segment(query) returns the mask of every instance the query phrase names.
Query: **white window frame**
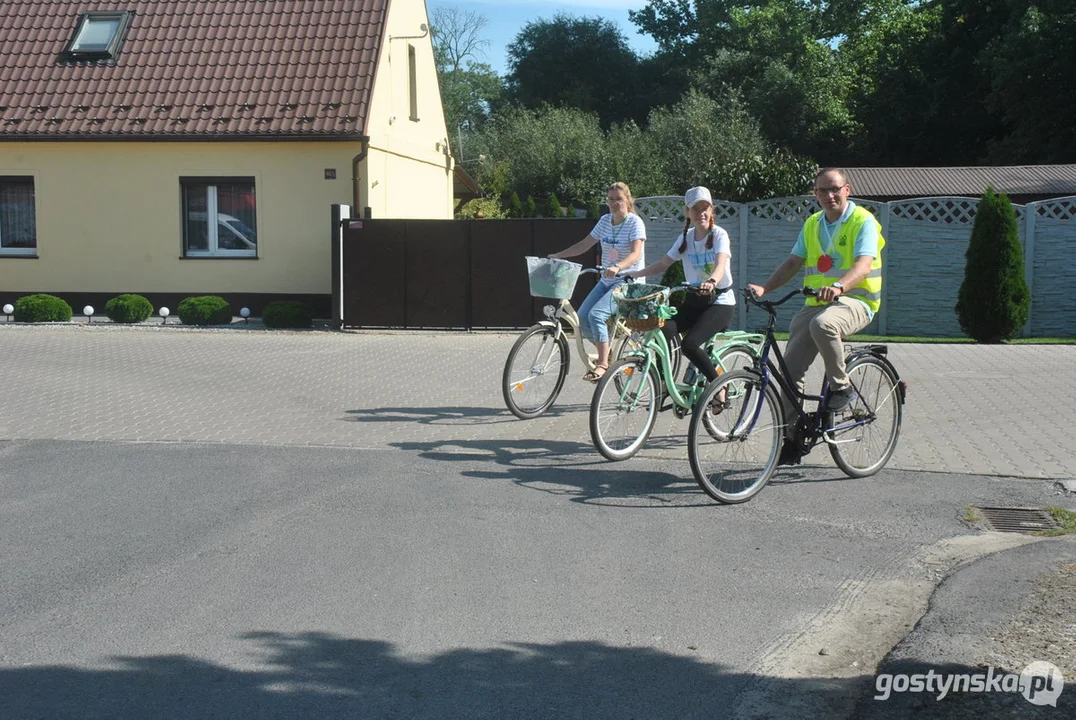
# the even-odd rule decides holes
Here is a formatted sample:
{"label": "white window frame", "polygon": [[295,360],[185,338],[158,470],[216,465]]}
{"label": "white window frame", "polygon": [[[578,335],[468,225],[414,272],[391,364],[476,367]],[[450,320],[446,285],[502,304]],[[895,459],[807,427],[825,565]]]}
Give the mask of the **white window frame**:
{"label": "white window frame", "polygon": [[36,228],[36,186],[35,179],[31,176],[0,176],[0,184],[17,183],[24,184],[28,183],[34,196],[35,205],[34,210],[35,221],[34,226],[34,245],[30,247],[4,247],[2,233],[4,229],[0,225],[0,257],[37,257],[38,253],[38,240]]}
{"label": "white window frame", "polygon": [[[217,183],[226,184],[250,184],[253,190],[255,183],[255,179],[248,177],[240,178],[181,178],[181,233],[182,253],[184,258],[258,258],[257,240],[255,248],[241,249],[219,248],[219,213],[217,199]],[[187,208],[187,188],[206,186],[206,215],[207,249],[189,249],[187,233],[188,229],[188,216],[191,211]],[[255,214],[257,205],[255,189]],[[258,232],[256,226],[253,231]]]}

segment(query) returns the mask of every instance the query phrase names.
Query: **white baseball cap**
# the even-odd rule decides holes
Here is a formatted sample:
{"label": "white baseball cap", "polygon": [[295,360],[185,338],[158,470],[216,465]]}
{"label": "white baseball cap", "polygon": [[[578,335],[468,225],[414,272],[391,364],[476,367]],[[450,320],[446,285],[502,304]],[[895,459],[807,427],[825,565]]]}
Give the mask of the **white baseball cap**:
{"label": "white baseball cap", "polygon": [[685,206],[690,208],[700,201],[704,201],[713,207],[713,203],[710,192],[706,187],[700,186],[689,188],[685,194]]}

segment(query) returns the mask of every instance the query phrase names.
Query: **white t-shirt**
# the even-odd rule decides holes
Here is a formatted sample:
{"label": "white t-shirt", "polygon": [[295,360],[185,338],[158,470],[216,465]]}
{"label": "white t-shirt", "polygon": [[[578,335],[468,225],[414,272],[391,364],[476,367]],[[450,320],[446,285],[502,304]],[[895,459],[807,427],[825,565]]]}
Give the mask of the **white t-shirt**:
{"label": "white t-shirt", "polygon": [[[678,236],[667,255],[674,260],[683,260],[685,280],[690,283],[698,283],[709,278],[717,263],[717,254],[724,254],[730,256],[724,276],[719,280],[717,286],[718,290],[732,287],[730,240],[728,234],[722,227],[714,225],[712,230],[713,236],[712,248],[706,249],[706,235],[699,240],[695,240],[693,227],[686,231],[687,241],[684,254],[678,251],[685,234]],[[736,305],[736,300],[734,291],[717,294],[711,304]]]}
{"label": "white t-shirt", "polygon": [[[620,259],[626,257],[632,250],[633,241],[642,240],[645,244],[646,230],[641,218],[633,213],[628,213],[623,222],[616,226],[612,225],[612,214],[605,214],[599,219],[590,235],[600,241],[602,252],[601,266],[607,267],[618,263]],[[638,258],[631,266],[621,266],[620,273],[630,273],[642,269],[645,265],[645,251],[641,250]],[[603,285],[611,285],[619,281],[614,278],[602,278]]]}

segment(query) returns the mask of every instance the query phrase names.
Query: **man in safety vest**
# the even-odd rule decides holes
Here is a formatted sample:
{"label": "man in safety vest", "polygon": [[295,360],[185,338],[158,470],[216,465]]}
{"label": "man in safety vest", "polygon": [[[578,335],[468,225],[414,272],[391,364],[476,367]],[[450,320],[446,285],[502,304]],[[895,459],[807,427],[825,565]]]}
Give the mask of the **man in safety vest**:
{"label": "man in safety vest", "polygon": [[[791,376],[802,393],[804,386],[803,378],[817,354],[821,354],[831,389],[827,410],[838,411],[851,404],[855,396],[845,369],[843,339],[866,328],[881,306],[882,264],[881,251],[885,244],[880,225],[871,213],[848,200],[852,190],[845,170],[837,168],[824,168],[815,175],[814,193],[823,210],[808,218],[791,253],[762,286],[747,285],[759,297],[784,285],[806,266],[805,286],[816,289],[818,297],[806,299],[805,307],[792,319],[784,358]],[[799,454],[787,440],[779,464],[798,462]],[[792,399],[784,398],[787,419],[795,417]],[[785,435],[790,438],[794,430],[790,422]]]}

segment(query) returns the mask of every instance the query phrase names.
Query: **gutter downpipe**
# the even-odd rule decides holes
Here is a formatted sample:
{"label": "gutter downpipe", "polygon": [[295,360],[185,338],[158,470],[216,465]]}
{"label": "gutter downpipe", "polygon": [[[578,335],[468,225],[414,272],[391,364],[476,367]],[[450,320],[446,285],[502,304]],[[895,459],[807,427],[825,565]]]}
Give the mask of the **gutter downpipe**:
{"label": "gutter downpipe", "polygon": [[363,217],[365,214],[360,203],[360,180],[358,166],[367,157],[369,146],[369,138],[362,138],[362,151],[352,158],[353,210],[353,217]]}

